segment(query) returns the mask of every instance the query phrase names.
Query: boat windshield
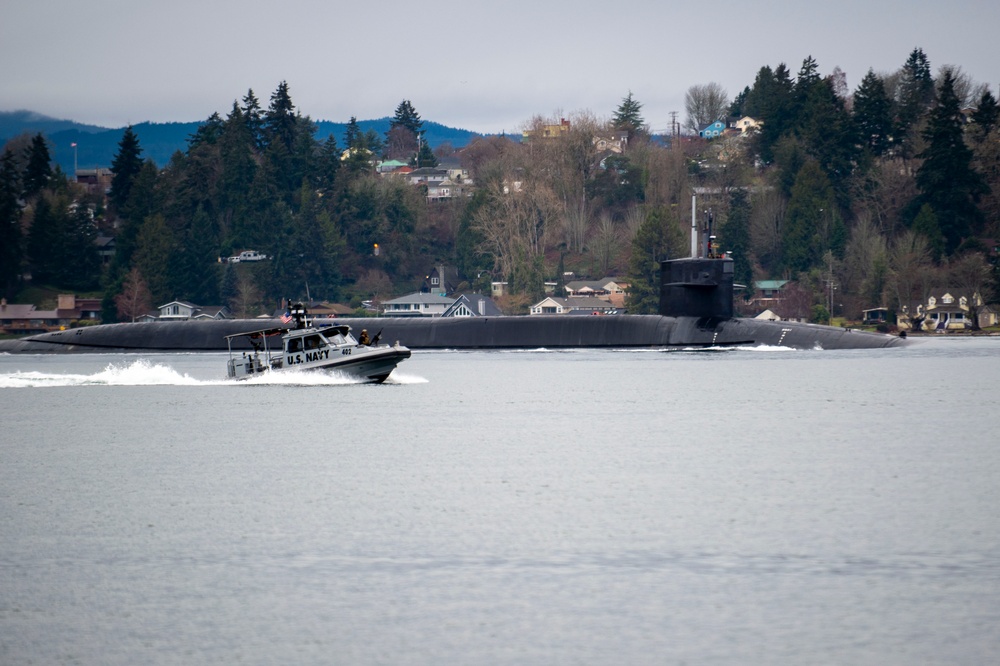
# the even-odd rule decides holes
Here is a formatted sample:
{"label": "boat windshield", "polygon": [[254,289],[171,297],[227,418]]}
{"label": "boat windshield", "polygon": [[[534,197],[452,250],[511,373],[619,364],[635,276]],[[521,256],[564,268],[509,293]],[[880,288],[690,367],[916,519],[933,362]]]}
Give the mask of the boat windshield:
{"label": "boat windshield", "polygon": [[305,349],[310,350],[319,349],[327,346],[325,339],[319,334],[306,336],[304,339]]}

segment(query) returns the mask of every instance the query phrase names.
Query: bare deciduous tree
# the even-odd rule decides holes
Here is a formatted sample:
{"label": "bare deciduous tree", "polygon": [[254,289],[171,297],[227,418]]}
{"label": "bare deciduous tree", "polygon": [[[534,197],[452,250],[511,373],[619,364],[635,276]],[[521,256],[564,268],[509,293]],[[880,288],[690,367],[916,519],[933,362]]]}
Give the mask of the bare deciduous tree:
{"label": "bare deciduous tree", "polygon": [[549,220],[557,218],[558,203],[551,191],[542,184],[529,180],[515,180],[514,174],[509,174],[507,178],[495,179],[485,188],[487,203],[474,213],[474,224],[483,237],[482,253],[494,257],[494,268],[498,275],[511,276],[520,257],[529,261],[543,254],[546,229]]}
{"label": "bare deciduous tree", "polygon": [[394,126],[387,134],[385,147],[386,155],[389,159],[397,159],[408,160],[416,154],[418,150],[418,145],[417,136],[410,130],[402,126]]}
{"label": "bare deciduous tree", "polygon": [[912,317],[916,316],[916,306],[925,303],[937,277],[937,271],[933,264],[930,248],[926,237],[911,230],[907,230],[897,237],[891,247],[889,258],[890,262],[890,271],[889,288],[895,297],[897,310],[908,312]]}
{"label": "bare deciduous tree", "polygon": [[888,251],[886,240],[868,213],[864,213],[859,218],[853,229],[846,249],[843,274],[843,289],[846,293],[857,294],[860,298],[861,304],[868,307],[884,305],[884,291],[889,269]]}
{"label": "bare deciduous tree", "polygon": [[696,133],[697,131],[706,125],[726,116],[730,102],[726,90],[718,83],[712,82],[704,85],[694,85],[689,88],[685,97],[685,108],[687,115],[685,127]]}
{"label": "bare deciduous tree", "polygon": [[368,269],[357,282],[356,286],[362,294],[370,295],[371,299],[376,307],[381,304],[382,300],[393,293],[393,286],[391,281],[387,274],[383,271],[378,269]]}
{"label": "bare deciduous tree", "polygon": [[115,296],[114,300],[119,318],[133,322],[139,316],[152,309],[151,296],[147,284],[138,268],[133,267],[127,275],[122,287],[122,292]]}
{"label": "bare deciduous tree", "polygon": [[950,72],[953,79],[953,90],[959,101],[960,108],[973,107],[989,88],[986,84],[977,84],[969,74],[963,71],[961,67],[956,65],[942,65],[939,69],[935,82],[938,86],[944,80],[946,72]]}
{"label": "bare deciduous tree", "polygon": [[229,303],[230,308],[236,318],[251,318],[261,314],[262,296],[253,279],[247,272],[241,272],[237,280],[236,293]]}
{"label": "bare deciduous tree", "polygon": [[590,246],[599,274],[606,275],[621,247],[621,234],[618,226],[614,221],[609,213],[604,212],[599,216],[590,240]]}
{"label": "bare deciduous tree", "polygon": [[961,295],[967,298],[968,313],[972,330],[980,330],[979,315],[983,302],[985,288],[990,279],[990,267],[980,252],[969,252],[952,263],[949,271],[952,284],[961,291]]}
{"label": "bare deciduous tree", "polygon": [[645,220],[645,208],[642,204],[638,204],[629,208],[624,215],[624,236],[627,243],[631,244],[637,233],[640,227]]}
{"label": "bare deciduous tree", "polygon": [[590,226],[590,216],[586,201],[582,199],[567,203],[561,217],[563,224],[564,241],[569,252],[578,253],[583,253],[587,233]]}

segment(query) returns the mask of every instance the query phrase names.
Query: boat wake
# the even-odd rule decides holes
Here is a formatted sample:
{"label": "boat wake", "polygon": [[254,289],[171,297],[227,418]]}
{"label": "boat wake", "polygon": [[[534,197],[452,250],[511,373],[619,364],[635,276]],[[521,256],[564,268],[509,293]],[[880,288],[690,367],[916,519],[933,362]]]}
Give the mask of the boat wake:
{"label": "boat wake", "polygon": [[[38,371],[22,371],[0,374],[0,388],[32,388],[98,386],[249,386],[272,385],[295,386],[329,386],[363,384],[357,377],[335,371],[287,372],[264,373],[239,382],[225,378],[202,380],[176,370],[168,365],[141,359],[127,363],[111,363],[104,369],[93,374],[50,373]],[[427,383],[426,379],[414,375],[400,374],[395,370],[384,384],[414,384]]]}
{"label": "boat wake", "polygon": [[199,385],[222,382],[205,382],[180,373],[169,366],[141,359],[127,364],[110,364],[103,370],[93,374],[66,374],[29,371],[0,374],[0,388],[37,388],[42,387],[109,386]]}

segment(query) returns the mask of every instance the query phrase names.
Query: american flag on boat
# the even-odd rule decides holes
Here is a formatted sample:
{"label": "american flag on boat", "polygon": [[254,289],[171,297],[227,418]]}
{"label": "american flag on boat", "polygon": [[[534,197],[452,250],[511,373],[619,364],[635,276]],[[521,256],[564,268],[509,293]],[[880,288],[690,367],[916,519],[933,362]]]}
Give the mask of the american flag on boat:
{"label": "american flag on boat", "polygon": [[282,315],[280,319],[281,319],[282,323],[287,324],[292,321],[292,317],[290,311],[285,310],[287,311]]}

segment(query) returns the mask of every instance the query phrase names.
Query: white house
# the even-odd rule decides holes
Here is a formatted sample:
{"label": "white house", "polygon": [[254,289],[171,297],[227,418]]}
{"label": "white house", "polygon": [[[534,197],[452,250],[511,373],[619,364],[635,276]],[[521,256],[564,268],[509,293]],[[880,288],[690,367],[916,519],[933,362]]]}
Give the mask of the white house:
{"label": "white house", "polygon": [[441,316],[457,299],[426,293],[418,292],[383,302],[383,313],[387,316]]}
{"label": "white house", "polygon": [[229,319],[229,310],[224,306],[199,306],[189,302],[176,300],[158,307],[159,315],[152,313],[142,316],[139,320],[150,321],[184,321],[194,319],[202,320],[209,319]]}
{"label": "white house", "polygon": [[608,301],[592,297],[575,297],[559,298],[550,296],[530,307],[529,315],[572,314],[608,314],[616,312],[617,308]]}

